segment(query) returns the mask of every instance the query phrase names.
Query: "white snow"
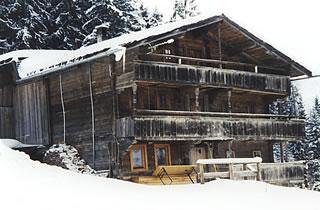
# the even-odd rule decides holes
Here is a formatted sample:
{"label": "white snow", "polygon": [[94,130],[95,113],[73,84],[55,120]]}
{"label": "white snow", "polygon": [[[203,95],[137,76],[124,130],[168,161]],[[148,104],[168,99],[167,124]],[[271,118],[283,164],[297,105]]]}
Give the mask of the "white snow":
{"label": "white snow", "polygon": [[253,157],[255,158],[225,158],[207,159],[200,159],[196,162],[198,163],[201,164],[225,164],[242,163],[244,164],[249,163],[260,163],[262,162],[262,158],[258,157]]}
{"label": "white snow", "polygon": [[40,146],[38,145],[30,145],[24,144],[14,139],[0,139],[0,143],[1,143],[6,146],[10,148],[16,149],[18,148],[22,148],[29,147]]}
{"label": "white snow", "polygon": [[2,143],[0,143],[0,165],[1,169],[0,178],[0,209],[20,210],[22,209],[29,210],[69,210],[73,209],[82,210],[95,209],[93,210],[118,209],[151,209],[155,210],[172,209],[182,209],[186,210],[191,209],[216,209],[220,210],[233,209],[255,210],[288,209],[293,210],[310,209],[315,210],[320,209],[318,202],[320,198],[320,194],[316,192],[300,189],[275,186],[261,182],[251,181],[240,181],[220,180],[207,183],[203,185],[199,184],[168,186],[153,186],[141,185],[123,181],[80,174],[53,166],[49,166],[29,159],[27,155],[21,152],[11,150]]}

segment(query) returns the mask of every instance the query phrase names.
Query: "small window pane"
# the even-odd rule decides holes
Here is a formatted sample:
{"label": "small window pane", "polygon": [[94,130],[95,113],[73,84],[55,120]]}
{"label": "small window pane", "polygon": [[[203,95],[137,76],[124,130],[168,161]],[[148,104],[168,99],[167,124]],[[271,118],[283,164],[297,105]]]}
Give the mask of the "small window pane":
{"label": "small window pane", "polygon": [[134,148],[132,152],[133,160],[133,167],[136,168],[143,168],[142,150],[139,148],[135,149]]}
{"label": "small window pane", "polygon": [[166,154],[166,148],[158,148],[156,152],[157,157],[157,161],[158,165],[167,165]]}

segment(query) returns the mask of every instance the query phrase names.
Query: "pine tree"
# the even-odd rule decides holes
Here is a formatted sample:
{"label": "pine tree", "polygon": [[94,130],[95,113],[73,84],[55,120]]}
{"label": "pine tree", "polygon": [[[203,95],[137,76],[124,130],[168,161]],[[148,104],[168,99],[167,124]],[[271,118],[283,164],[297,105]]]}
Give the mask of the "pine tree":
{"label": "pine tree", "polygon": [[315,189],[319,191],[320,191],[320,142],[319,144],[320,138],[320,106],[318,98],[315,98],[314,105],[306,122],[306,128],[305,151],[305,157],[307,161],[307,168],[306,172],[307,182],[309,186],[310,189]]}
{"label": "pine tree", "polygon": [[199,15],[200,13],[198,9],[198,4],[197,6],[196,0],[185,0],[185,7],[186,13],[186,17],[193,17]]}
{"label": "pine tree", "polygon": [[185,11],[184,2],[180,0],[175,0],[174,7],[174,11],[172,16],[170,20],[170,22],[174,22],[179,20],[184,19],[186,18],[185,13]]}
{"label": "pine tree", "polygon": [[198,12],[198,7],[196,1],[197,0],[175,0],[174,7],[174,11],[172,16],[170,20],[170,22],[174,22],[179,20],[188,18],[189,17],[193,17],[200,14],[199,10]]}
{"label": "pine tree", "polygon": [[10,51],[21,49],[76,49],[82,46],[96,42],[97,32],[97,28],[103,28],[105,33],[104,38],[108,39],[126,33],[139,30],[157,25],[161,22],[161,14],[151,13],[145,8],[144,9],[150,17],[143,19],[141,16],[140,3],[136,0],[32,0],[4,0],[0,2],[0,54]]}
{"label": "pine tree", "polygon": [[148,23],[147,28],[157,26],[162,24],[163,20],[163,16],[159,11],[157,8],[155,8],[149,17],[148,21],[146,22]]}
{"label": "pine tree", "polygon": [[[289,96],[286,100],[273,102],[269,107],[269,112],[270,114],[281,115],[287,115],[290,117],[298,118],[301,119],[305,119],[306,115],[305,110],[303,103],[303,101],[298,89],[296,86],[292,85],[291,87],[291,91]],[[288,143],[287,151],[283,151],[288,154],[288,159],[291,160],[300,160],[304,159],[304,143],[303,139],[300,140]],[[275,159],[280,159],[279,154],[280,156],[280,146],[276,144],[274,148],[274,153]]]}
{"label": "pine tree", "polygon": [[162,23],[163,19],[163,15],[159,12],[157,8],[154,9],[152,13],[149,13],[147,9],[141,4],[139,9],[140,11],[140,15],[143,20],[145,24],[145,28],[149,28],[160,25]]}

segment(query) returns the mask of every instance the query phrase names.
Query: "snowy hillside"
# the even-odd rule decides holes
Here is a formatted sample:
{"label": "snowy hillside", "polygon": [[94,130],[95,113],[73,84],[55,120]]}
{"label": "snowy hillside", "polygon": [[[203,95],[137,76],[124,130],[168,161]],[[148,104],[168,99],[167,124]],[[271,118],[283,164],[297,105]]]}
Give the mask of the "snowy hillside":
{"label": "snowy hillside", "polygon": [[[300,189],[279,187],[270,185],[262,182],[246,181],[239,182],[225,180],[214,181],[203,185],[197,184],[191,185],[169,186],[147,186],[111,179],[102,178],[88,175],[84,175],[69,171],[56,167],[43,164],[30,160],[28,156],[23,153],[11,150],[0,142],[0,164],[1,168],[0,179],[0,209],[14,209],[50,210],[75,209],[79,210],[86,209],[94,209],[94,210],[115,208],[120,209],[147,209],[151,207],[155,210],[159,209],[209,209],[207,208],[220,210],[227,209],[243,209],[247,210],[254,209],[264,209],[268,210],[275,209],[320,209],[320,206],[312,206],[320,200],[320,193]],[[292,199],[298,199],[296,202]]]}

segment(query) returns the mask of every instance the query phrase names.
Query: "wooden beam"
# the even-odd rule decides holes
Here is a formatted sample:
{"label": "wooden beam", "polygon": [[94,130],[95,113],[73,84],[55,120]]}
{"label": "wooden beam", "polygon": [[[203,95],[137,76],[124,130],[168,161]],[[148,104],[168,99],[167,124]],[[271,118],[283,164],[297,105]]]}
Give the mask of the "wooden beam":
{"label": "wooden beam", "polygon": [[232,113],[232,102],[231,104],[232,91],[230,88],[228,91],[228,112],[231,113]]}
{"label": "wooden beam", "polygon": [[[219,52],[219,59],[221,63],[222,60],[222,53],[221,38],[221,22],[219,22],[218,25],[218,38]],[[219,64],[220,68],[221,70],[222,68],[222,63]]]}
{"label": "wooden beam", "polygon": [[133,108],[133,114],[137,113],[136,112],[137,106],[137,86],[135,83],[132,87],[132,98],[133,102],[132,100]]}
{"label": "wooden beam", "polygon": [[199,92],[199,87],[196,87],[195,90],[195,105],[196,111],[200,111],[199,102],[199,96],[200,90]]}

